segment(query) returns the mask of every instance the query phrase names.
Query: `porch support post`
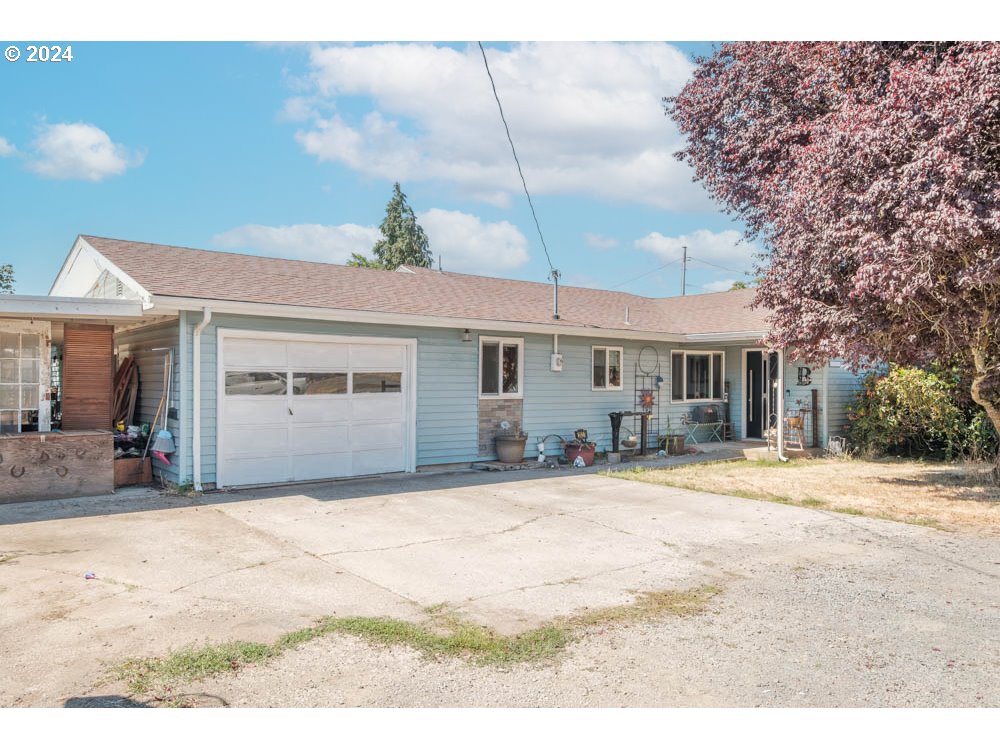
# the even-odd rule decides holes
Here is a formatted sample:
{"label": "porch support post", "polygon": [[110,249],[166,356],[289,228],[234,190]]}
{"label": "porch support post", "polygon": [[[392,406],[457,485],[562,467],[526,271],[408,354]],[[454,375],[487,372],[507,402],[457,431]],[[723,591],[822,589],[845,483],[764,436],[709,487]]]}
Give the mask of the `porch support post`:
{"label": "porch support post", "polygon": [[785,386],[784,376],[785,372],[784,349],[778,349],[778,380],[776,412],[777,423],[776,427],[777,435],[777,456],[780,461],[787,463],[788,459],[784,454],[784,414],[785,406],[784,402]]}

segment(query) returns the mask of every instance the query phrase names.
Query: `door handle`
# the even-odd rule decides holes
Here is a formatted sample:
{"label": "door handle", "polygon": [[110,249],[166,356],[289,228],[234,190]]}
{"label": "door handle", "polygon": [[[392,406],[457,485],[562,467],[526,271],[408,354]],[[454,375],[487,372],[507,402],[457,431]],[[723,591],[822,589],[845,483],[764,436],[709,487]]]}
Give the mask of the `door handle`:
{"label": "door handle", "polygon": [[289,415],[294,415],[294,414],[291,408],[289,406],[288,411]]}

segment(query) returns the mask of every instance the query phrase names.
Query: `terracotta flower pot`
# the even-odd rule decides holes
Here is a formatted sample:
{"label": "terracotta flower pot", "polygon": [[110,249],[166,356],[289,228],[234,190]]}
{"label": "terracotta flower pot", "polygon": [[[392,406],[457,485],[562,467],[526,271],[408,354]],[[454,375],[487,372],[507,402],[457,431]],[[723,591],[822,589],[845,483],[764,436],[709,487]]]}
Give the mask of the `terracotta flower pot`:
{"label": "terracotta flower pot", "polygon": [[512,435],[507,436],[503,435],[499,435],[495,437],[495,444],[498,461],[505,463],[519,463],[523,461],[527,435],[520,437]]}
{"label": "terracotta flower pot", "polygon": [[566,458],[570,463],[574,462],[577,456],[582,458],[586,466],[593,465],[596,449],[596,444],[592,443],[585,443],[583,444],[572,442],[565,444],[564,450],[564,454]]}

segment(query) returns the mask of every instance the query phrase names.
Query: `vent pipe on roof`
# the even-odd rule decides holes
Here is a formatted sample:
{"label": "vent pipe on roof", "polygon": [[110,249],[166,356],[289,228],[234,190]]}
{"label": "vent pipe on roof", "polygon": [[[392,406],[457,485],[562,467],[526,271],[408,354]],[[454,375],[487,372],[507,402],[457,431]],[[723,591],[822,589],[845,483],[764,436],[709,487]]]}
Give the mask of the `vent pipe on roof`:
{"label": "vent pipe on roof", "polygon": [[630,311],[629,306],[625,306],[625,319],[624,321],[625,325],[631,325],[630,316]]}
{"label": "vent pipe on roof", "polygon": [[554,283],[553,312],[553,319],[558,320],[560,319],[558,302],[559,304],[558,291],[560,272],[556,269],[551,269],[550,277]]}

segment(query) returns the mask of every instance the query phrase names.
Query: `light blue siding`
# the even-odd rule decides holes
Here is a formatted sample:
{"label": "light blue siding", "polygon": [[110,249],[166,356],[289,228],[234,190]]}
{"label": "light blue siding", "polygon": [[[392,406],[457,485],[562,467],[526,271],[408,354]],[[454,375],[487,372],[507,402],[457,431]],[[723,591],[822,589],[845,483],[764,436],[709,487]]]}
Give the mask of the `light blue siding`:
{"label": "light blue siding", "polygon": [[[179,323],[175,320],[115,334],[115,341],[119,362],[127,356],[134,356],[139,370],[139,390],[135,418],[135,422],[152,424],[163,392],[164,362],[168,349],[173,351],[174,360],[171,386],[168,396],[167,409],[176,411],[168,411],[167,428],[175,436],[175,442],[179,442],[182,434],[180,405],[181,401],[181,368],[179,360]],[[183,470],[172,456],[170,466],[154,459],[152,463],[154,473],[171,482],[178,483]],[[162,414],[154,429],[159,429],[163,419]],[[177,417],[170,417],[170,413],[175,413]]]}
{"label": "light blue siding", "polygon": [[[729,416],[736,438],[742,437],[743,379],[742,350],[756,346],[753,342],[689,344],[616,340],[560,335],[558,344],[564,363],[561,373],[549,370],[554,338],[550,335],[501,333],[485,329],[471,331],[472,342],[462,342],[462,330],[406,326],[388,326],[216,314],[201,336],[202,482],[212,486],[216,477],[218,329],[225,328],[272,333],[291,333],[416,339],[417,343],[417,466],[473,462],[478,458],[478,341],[480,335],[524,338],[523,429],[529,434],[526,456],[536,456],[536,440],[552,433],[568,439],[576,429],[584,428],[602,451],[610,449],[610,412],[635,410],[635,373],[641,348],[651,345],[657,353],[663,383],[656,394],[660,434],[668,432],[668,416],[674,431],[680,430],[681,419],[695,404],[671,402],[671,351],[722,351],[725,355],[725,379],[729,395]],[[192,398],[192,335],[201,313],[183,313],[177,339],[179,346],[177,387],[182,420],[179,428],[179,481],[190,481],[193,458],[190,429],[183,428],[193,423]],[[592,390],[592,346],[622,346],[624,350],[622,391]],[[842,427],[844,406],[856,382],[842,368],[831,375],[830,422],[833,435]],[[786,364],[787,399],[809,399],[809,388],[823,388],[818,368],[813,370],[813,386],[801,388],[795,384],[797,363]],[[623,423],[630,429],[638,425],[630,418]],[[547,447],[555,448],[555,439]]]}
{"label": "light blue siding", "polygon": [[[476,461],[478,441],[478,393],[477,389],[478,353],[475,343],[462,343],[460,330],[375,325],[228,315],[216,315],[201,334],[201,359],[202,483],[214,484],[216,475],[218,328],[259,331],[269,333],[291,333],[406,338],[417,339],[417,465]],[[200,313],[188,313],[184,319],[182,336],[188,349],[192,346],[193,327],[202,319]],[[192,442],[189,438],[183,444],[185,455],[184,465],[190,468],[193,457]],[[190,351],[184,359],[187,378],[192,378]],[[193,418],[193,405],[187,400],[187,419]]]}
{"label": "light blue siding", "polygon": [[[853,402],[865,373],[855,374],[838,360],[833,360],[826,369],[826,373],[828,393],[828,424],[829,436],[843,436],[848,425],[847,412],[847,406]],[[826,439],[824,435],[824,446]]]}

